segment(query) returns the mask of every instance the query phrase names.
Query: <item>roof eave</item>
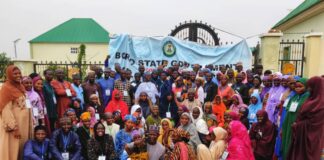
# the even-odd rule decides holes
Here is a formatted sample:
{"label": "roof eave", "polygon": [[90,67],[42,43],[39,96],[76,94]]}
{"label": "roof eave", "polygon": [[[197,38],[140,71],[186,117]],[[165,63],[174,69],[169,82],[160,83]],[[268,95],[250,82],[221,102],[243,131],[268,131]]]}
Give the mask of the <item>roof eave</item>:
{"label": "roof eave", "polygon": [[276,25],[271,28],[283,31],[295,25],[307,20],[308,19],[319,14],[324,12],[324,1],[323,1],[319,3],[318,4],[313,6],[297,15],[290,19],[282,23],[280,20]]}

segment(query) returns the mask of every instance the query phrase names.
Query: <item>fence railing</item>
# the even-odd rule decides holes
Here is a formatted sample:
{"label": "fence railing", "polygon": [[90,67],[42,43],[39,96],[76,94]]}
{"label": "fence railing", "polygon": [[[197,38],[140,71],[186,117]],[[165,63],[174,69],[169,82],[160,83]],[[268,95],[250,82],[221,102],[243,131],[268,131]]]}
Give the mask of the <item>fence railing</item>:
{"label": "fence railing", "polygon": [[102,67],[104,64],[101,62],[85,62],[81,64],[76,62],[70,62],[64,61],[66,62],[61,61],[57,62],[59,61],[42,61],[34,64],[34,72],[39,74],[43,76],[43,72],[47,69],[55,70],[59,68],[64,70],[65,73],[67,78],[71,78],[73,73],[79,73],[81,77],[85,77],[87,69],[89,71],[92,66],[98,66]]}
{"label": "fence railing", "polygon": [[289,65],[286,64],[290,64],[294,66],[294,74],[297,75],[301,76],[303,75],[304,61],[304,54],[305,42],[300,40],[295,41],[295,40],[284,40],[280,42],[279,61],[279,67],[282,72],[284,68],[284,67]]}

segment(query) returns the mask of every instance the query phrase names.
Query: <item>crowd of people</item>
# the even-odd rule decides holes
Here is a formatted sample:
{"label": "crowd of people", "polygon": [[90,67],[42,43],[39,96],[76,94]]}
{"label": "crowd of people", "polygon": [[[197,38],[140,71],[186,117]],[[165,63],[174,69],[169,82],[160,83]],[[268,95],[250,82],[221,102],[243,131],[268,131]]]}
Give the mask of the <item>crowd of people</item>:
{"label": "crowd of people", "polygon": [[51,159],[64,160],[77,160],[81,159],[90,160],[190,160],[270,160],[274,159],[291,160],[318,160],[323,158],[324,142],[324,77],[315,76],[309,79],[290,75],[284,75],[278,72],[273,73],[269,70],[263,71],[262,65],[256,65],[253,70],[244,70],[243,65],[239,61],[234,69],[223,66],[216,72],[212,65],[201,66],[197,63],[190,68],[181,68],[178,63],[170,67],[160,66],[151,72],[145,72],[145,67],[141,65],[136,73],[122,67],[117,63],[111,68],[103,68],[99,66],[93,66],[84,79],[77,73],[73,74],[71,82],[67,81],[63,69],[45,70],[42,75],[35,73],[23,77],[19,68],[13,65],[8,66],[6,70],[6,80],[0,91],[0,160],[47,160]]}

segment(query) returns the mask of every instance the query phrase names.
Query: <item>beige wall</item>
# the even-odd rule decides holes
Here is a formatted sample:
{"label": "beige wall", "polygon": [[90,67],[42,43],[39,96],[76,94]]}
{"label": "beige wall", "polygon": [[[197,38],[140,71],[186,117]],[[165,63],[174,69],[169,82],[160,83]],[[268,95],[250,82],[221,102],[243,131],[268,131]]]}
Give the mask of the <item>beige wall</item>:
{"label": "beige wall", "polygon": [[272,70],[273,72],[277,72],[279,68],[279,52],[280,42],[280,38],[282,35],[282,33],[266,33],[268,34],[263,34],[261,37],[260,54],[259,58],[261,58],[261,63],[263,66],[264,70]]}
{"label": "beige wall", "polygon": [[[31,43],[30,46],[31,57],[33,60],[40,61],[71,61],[75,62],[77,59],[77,54],[73,54],[69,52],[72,47],[79,48],[81,44],[73,44],[47,43]],[[96,62],[100,61],[103,63],[104,60],[108,54],[108,44],[89,44],[85,43],[86,47],[86,58],[87,62]]]}
{"label": "beige wall", "polygon": [[[322,13],[317,15],[292,27],[286,30],[282,30],[283,34],[284,34],[283,39],[286,40],[286,39],[293,40],[293,39],[295,40],[299,39],[302,40],[304,35],[310,32],[323,32],[324,34],[324,12]],[[288,33],[302,33],[300,34],[286,34]]]}
{"label": "beige wall", "polygon": [[21,71],[23,76],[27,76],[32,73],[34,72],[34,65],[36,62],[37,61],[27,60],[13,60],[15,66],[16,65]]}

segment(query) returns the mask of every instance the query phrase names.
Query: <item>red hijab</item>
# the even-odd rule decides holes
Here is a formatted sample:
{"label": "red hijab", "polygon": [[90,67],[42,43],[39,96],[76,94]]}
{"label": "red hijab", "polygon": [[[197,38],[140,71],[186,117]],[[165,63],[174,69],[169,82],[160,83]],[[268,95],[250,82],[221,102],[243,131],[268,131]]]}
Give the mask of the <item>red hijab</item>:
{"label": "red hijab", "polygon": [[19,68],[17,66],[11,65],[7,67],[6,72],[6,77],[7,77],[6,81],[3,85],[0,91],[0,111],[1,113],[3,109],[9,102],[19,98],[20,97],[25,95],[25,89],[21,82],[15,82],[14,80],[13,73],[15,70],[19,70]]}
{"label": "red hijab", "polygon": [[[112,113],[117,110],[120,110],[123,120],[124,118],[128,112],[128,107],[126,103],[122,100],[123,96],[121,92],[119,90],[115,89],[114,90],[112,93],[112,98],[110,102],[108,104],[105,110],[105,112],[110,112]],[[115,97],[116,94],[119,94],[120,98],[117,100]]]}

